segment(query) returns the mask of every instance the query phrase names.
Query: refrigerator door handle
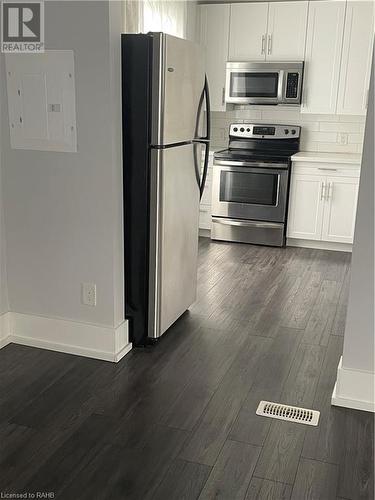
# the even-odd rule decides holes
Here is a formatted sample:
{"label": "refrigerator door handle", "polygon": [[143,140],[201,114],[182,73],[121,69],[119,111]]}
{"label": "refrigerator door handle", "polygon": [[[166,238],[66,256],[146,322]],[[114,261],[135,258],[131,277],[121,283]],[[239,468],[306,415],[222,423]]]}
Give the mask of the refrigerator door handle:
{"label": "refrigerator door handle", "polygon": [[197,184],[200,190],[201,182],[200,176],[201,178],[200,169],[200,162],[198,161],[197,152],[198,147],[196,147],[200,144],[198,141],[194,141],[193,146],[193,153],[194,163],[195,173]]}
{"label": "refrigerator door handle", "polygon": [[[211,129],[211,121],[210,112],[211,114],[209,89],[208,80],[206,74],[204,88],[199,102],[197,114],[196,125],[196,136],[198,135],[200,118],[203,104],[203,100],[205,97],[206,105],[206,137],[200,137],[194,140],[195,143],[201,143],[205,145],[205,155],[203,171],[201,180],[198,184],[200,191],[200,197],[201,199],[204,191],[204,189],[207,175],[209,159],[209,149]],[[197,171],[197,165],[196,152],[194,149],[194,153],[195,167]],[[199,166],[198,171],[199,173]],[[200,174],[199,177],[200,180]]]}
{"label": "refrigerator door handle", "polygon": [[201,182],[200,187],[200,199],[202,198],[206,181],[207,174],[208,170],[209,156],[209,142],[205,142],[205,155],[204,164]]}

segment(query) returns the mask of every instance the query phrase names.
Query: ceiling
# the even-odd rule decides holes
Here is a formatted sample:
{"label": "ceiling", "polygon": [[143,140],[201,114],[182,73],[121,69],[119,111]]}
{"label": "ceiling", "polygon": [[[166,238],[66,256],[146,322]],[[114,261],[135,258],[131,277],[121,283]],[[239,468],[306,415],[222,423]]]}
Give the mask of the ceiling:
{"label": "ceiling", "polygon": [[[259,2],[282,2],[286,0],[198,0],[198,4],[202,4],[217,3],[215,4],[222,3],[247,3],[252,2],[250,3]],[[301,1],[299,0],[290,0],[293,1]],[[312,1],[320,1],[318,0],[309,0]]]}

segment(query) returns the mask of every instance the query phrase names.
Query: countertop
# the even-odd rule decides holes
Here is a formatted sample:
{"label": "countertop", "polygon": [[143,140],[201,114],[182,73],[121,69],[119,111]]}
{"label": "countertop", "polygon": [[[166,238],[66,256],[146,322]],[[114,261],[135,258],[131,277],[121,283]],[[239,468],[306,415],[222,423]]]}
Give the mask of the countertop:
{"label": "countertop", "polygon": [[361,165],[361,155],[354,153],[337,153],[315,152],[306,152],[300,151],[291,157],[292,161],[305,161],[309,162],[330,163],[350,164]]}

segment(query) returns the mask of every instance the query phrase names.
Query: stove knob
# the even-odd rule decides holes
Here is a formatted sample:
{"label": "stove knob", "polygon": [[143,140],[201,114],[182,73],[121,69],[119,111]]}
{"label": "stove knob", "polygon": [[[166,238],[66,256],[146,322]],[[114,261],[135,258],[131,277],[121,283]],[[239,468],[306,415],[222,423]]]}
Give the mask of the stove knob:
{"label": "stove knob", "polygon": [[287,136],[289,133],[289,129],[284,129],[284,132]]}
{"label": "stove knob", "polygon": [[245,130],[242,126],[240,129],[240,132],[244,132]]}
{"label": "stove knob", "polygon": [[249,128],[247,128],[246,131],[249,132],[252,130]]}
{"label": "stove knob", "polygon": [[237,132],[238,130],[237,126],[236,128],[235,126],[233,129],[234,132]]}
{"label": "stove knob", "polygon": [[294,129],[291,130],[292,135],[295,135],[296,134],[296,130]]}

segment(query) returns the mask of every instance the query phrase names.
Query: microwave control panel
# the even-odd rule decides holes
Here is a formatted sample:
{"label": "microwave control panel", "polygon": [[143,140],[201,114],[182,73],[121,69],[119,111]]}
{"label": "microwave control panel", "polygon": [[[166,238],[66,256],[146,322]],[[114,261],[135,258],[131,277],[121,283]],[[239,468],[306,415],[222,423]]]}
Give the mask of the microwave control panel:
{"label": "microwave control panel", "polygon": [[287,99],[293,99],[297,98],[298,94],[299,73],[295,72],[293,73],[288,73],[287,75],[286,96]]}

